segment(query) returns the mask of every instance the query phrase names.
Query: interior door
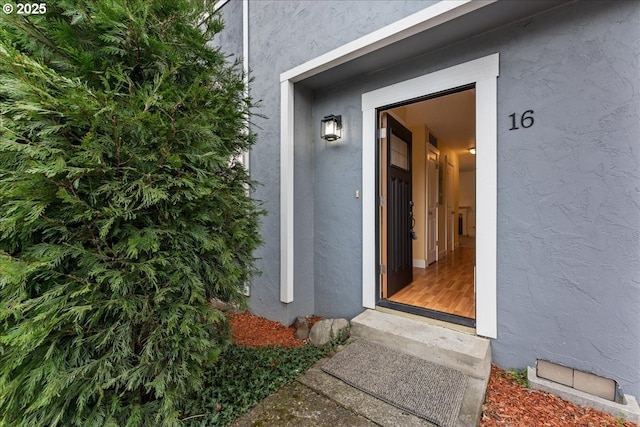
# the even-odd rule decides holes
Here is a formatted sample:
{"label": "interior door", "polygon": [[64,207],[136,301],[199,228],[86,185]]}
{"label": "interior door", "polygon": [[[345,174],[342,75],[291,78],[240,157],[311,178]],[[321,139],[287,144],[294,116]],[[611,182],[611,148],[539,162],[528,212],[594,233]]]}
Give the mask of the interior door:
{"label": "interior door", "polygon": [[412,228],[412,205],[411,148],[412,136],[411,132],[388,114],[386,124],[387,158],[387,250],[387,298],[391,296],[413,281]]}
{"label": "interior door", "polygon": [[446,193],[446,214],[448,219],[447,222],[447,251],[454,251],[455,247],[455,234],[457,231],[457,222],[455,216],[454,191],[453,178],[454,180],[454,168],[451,163],[447,162],[446,185],[447,190]]}
{"label": "interior door", "polygon": [[438,184],[438,151],[434,148],[428,145],[427,164],[427,244],[426,248],[427,258],[427,264],[431,264],[437,260],[437,236],[438,228],[437,224],[438,210],[438,197],[439,193]]}

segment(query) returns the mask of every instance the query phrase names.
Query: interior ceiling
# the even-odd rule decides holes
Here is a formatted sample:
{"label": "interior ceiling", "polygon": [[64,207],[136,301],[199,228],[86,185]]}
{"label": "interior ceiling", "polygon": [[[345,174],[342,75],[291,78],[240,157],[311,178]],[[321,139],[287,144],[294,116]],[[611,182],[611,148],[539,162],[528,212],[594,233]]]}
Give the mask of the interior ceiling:
{"label": "interior ceiling", "polygon": [[450,148],[458,155],[460,164],[460,171],[475,171],[475,155],[470,154],[468,149],[475,146],[475,88],[464,91],[414,103],[394,109],[407,126],[411,127],[418,126],[426,126],[435,137]]}

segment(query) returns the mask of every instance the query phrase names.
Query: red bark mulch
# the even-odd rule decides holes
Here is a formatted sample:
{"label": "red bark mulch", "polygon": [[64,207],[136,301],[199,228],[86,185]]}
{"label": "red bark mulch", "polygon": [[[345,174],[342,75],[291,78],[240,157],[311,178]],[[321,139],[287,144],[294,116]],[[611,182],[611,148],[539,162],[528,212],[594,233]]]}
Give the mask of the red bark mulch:
{"label": "red bark mulch", "polygon": [[487,390],[480,427],[517,427],[521,426],[534,427],[635,427],[638,425],[628,421],[624,422],[609,415],[590,408],[582,407],[566,401],[556,396],[542,391],[527,389],[521,386],[501,369],[493,366]]}
{"label": "red bark mulch", "polygon": [[[551,394],[542,391],[527,389],[521,386],[502,369],[492,366],[491,374],[487,390],[480,427],[640,427],[628,421],[623,422],[605,413],[573,404]],[[284,326],[277,322],[269,321],[246,312],[230,315],[233,339],[236,344],[251,346],[262,346],[281,345],[288,348],[306,345],[307,341],[294,338],[295,328]],[[310,319],[310,327],[321,318],[315,316]]]}
{"label": "red bark mulch", "polygon": [[[294,326],[286,327],[279,323],[272,321],[253,315],[247,312],[230,315],[230,320],[232,331],[232,337],[234,342],[239,345],[255,347],[279,345],[288,348],[298,347],[306,344],[307,340],[299,340],[294,337],[295,331]],[[310,318],[310,328],[321,318],[314,316]]]}

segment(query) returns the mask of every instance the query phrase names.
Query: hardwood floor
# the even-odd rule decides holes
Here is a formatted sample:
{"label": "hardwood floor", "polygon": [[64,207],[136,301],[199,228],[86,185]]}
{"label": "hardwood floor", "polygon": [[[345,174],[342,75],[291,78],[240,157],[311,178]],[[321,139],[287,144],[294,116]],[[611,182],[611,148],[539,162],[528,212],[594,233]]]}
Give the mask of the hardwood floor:
{"label": "hardwood floor", "polygon": [[448,313],[469,318],[475,319],[474,271],[475,261],[475,247],[461,247],[450,253],[443,259],[432,264],[425,269],[419,268],[413,268],[413,282],[389,298],[392,301]]}

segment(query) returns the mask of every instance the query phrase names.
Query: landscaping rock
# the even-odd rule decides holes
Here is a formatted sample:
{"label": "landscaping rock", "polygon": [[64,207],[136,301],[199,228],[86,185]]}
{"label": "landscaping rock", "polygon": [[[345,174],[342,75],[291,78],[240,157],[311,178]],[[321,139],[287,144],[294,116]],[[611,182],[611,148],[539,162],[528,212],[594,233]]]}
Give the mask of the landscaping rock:
{"label": "landscaping rock", "polygon": [[209,301],[211,306],[215,309],[225,312],[226,312],[230,309],[229,304],[226,303],[216,298],[211,298]]}
{"label": "landscaping rock", "polygon": [[317,322],[311,329],[309,337],[310,342],[314,345],[317,346],[323,345],[331,341],[331,327],[333,320],[331,319],[326,319]]}
{"label": "landscaping rock", "polygon": [[296,328],[295,337],[297,339],[301,339],[305,340],[309,338],[309,332],[310,334],[309,325],[309,320],[307,317],[299,316],[294,323],[294,327]]}
{"label": "landscaping rock", "polygon": [[309,339],[312,344],[316,346],[321,346],[326,344],[338,337],[343,330],[347,330],[349,327],[349,322],[345,319],[326,319],[318,322],[312,327],[309,335]]}
{"label": "landscaping rock", "polygon": [[209,302],[212,308],[219,310],[226,313],[239,313],[241,310],[238,304],[227,303],[216,298],[209,298]]}
{"label": "landscaping rock", "polygon": [[332,339],[340,336],[340,334],[343,330],[347,331],[349,327],[349,321],[343,318],[338,318],[340,319],[334,319],[331,326],[331,333]]}

